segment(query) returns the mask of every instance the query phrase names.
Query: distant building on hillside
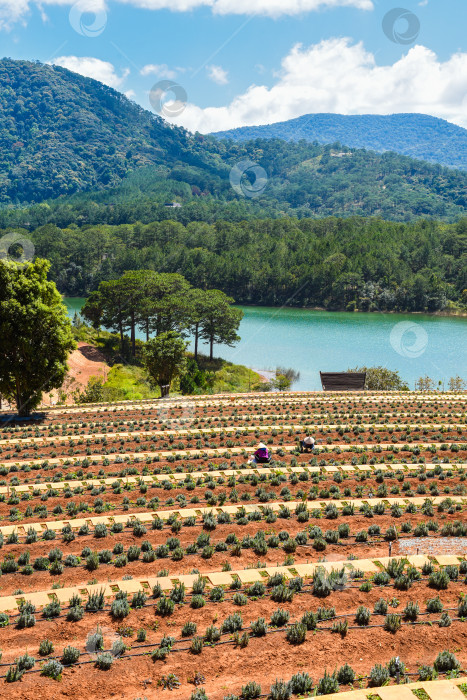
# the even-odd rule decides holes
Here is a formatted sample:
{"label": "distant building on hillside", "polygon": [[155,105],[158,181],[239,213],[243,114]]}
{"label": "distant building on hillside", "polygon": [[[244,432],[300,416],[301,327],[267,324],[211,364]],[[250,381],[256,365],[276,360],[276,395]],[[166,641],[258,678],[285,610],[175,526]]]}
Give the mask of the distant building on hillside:
{"label": "distant building on hillside", "polygon": [[179,203],[174,201],[174,202],[169,203],[165,203],[165,207],[172,208],[180,208],[183,206]]}

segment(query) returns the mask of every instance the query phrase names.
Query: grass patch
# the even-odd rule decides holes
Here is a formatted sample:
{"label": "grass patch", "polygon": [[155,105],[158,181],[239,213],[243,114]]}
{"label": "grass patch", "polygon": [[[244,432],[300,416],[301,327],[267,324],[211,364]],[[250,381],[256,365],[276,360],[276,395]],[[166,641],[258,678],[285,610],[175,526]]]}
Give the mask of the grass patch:
{"label": "grass patch", "polygon": [[431,700],[431,699],[427,692],[423,689],[412,689],[412,693],[420,700]]}
{"label": "grass patch", "polygon": [[155,390],[150,387],[145,370],[140,367],[133,365],[128,365],[116,364],[110,370],[108,374],[107,380],[103,387],[104,401],[133,400],[149,399],[158,397],[160,393],[159,389]]}

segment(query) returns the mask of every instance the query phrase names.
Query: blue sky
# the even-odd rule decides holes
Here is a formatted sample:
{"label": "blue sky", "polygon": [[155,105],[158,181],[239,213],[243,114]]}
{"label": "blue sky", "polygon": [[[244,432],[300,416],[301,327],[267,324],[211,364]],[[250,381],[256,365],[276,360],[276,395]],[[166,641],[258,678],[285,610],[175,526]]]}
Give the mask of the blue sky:
{"label": "blue sky", "polygon": [[[383,19],[399,4],[391,0],[100,0],[0,0],[0,24],[3,56],[56,63],[106,82],[150,110],[149,91],[164,79],[182,85],[179,109],[173,122],[204,131],[277,121],[312,112],[367,113],[422,112],[438,116],[467,127],[467,4],[465,0],[400,0],[406,16],[393,24],[392,40],[383,31]],[[413,23],[413,35],[401,44],[400,36],[407,28],[407,18]],[[164,87],[165,100],[174,95]]]}

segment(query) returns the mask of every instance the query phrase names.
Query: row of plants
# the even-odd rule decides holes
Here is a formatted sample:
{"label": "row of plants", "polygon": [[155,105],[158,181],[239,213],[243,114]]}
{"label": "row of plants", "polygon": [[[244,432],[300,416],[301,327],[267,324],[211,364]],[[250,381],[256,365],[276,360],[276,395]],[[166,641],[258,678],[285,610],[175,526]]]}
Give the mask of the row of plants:
{"label": "row of plants", "polygon": [[[273,413],[265,414],[243,414],[233,413],[228,416],[218,415],[211,417],[206,417],[195,415],[188,417],[181,413],[179,417],[167,417],[164,412],[163,418],[156,415],[149,419],[141,420],[98,421],[100,420],[70,421],[59,423],[44,423],[31,426],[8,424],[0,429],[3,439],[28,440],[45,437],[85,436],[89,434],[104,433],[112,436],[124,431],[132,432],[161,430],[170,433],[188,429],[197,431],[193,426],[204,430],[215,427],[219,430],[235,430],[231,426],[232,422],[250,425],[255,422],[262,425],[273,421],[274,429],[277,421],[300,421],[303,426],[325,434],[335,429],[343,429],[345,433],[370,427],[394,432],[409,432],[429,427],[435,417],[441,431],[456,430],[459,425],[459,418],[465,421],[465,414],[460,412],[455,414],[439,412],[433,414],[417,413],[418,417],[430,419],[430,423],[414,423],[411,414],[387,413],[362,413],[352,417],[353,423],[345,420],[349,415],[323,413],[319,414],[288,412],[284,414]],[[405,418],[406,422],[400,420],[394,421],[394,418]],[[449,417],[456,420],[445,422]]]}
{"label": "row of plants", "polygon": [[[351,532],[349,523],[340,522],[336,529],[328,529],[324,531],[316,524],[308,526],[308,530],[297,533],[293,539],[287,530],[281,530],[278,534],[270,530],[266,545],[262,544],[254,549],[257,554],[266,553],[269,548],[279,548],[281,541],[288,544],[282,548],[288,553],[293,553],[294,549],[291,540],[295,541],[295,547],[310,544],[317,551],[324,551],[327,545],[365,543],[376,543],[382,541],[392,541],[409,535],[416,538],[426,538],[437,533],[443,537],[463,537],[467,535],[467,526],[459,520],[445,522],[441,527],[435,519],[420,521],[414,527],[410,521],[403,522],[399,528],[392,524],[383,532],[378,524],[373,524],[356,532]],[[216,516],[209,513],[204,514],[200,522],[193,516],[189,516],[183,521],[173,518],[168,523],[172,532],[178,533],[182,527],[194,527],[200,524],[206,531],[213,531],[218,526],[234,522],[238,525],[246,525],[251,522],[265,521],[269,524],[275,523],[278,516],[287,519],[292,515],[283,508],[277,513],[269,509],[268,512],[255,511],[248,513],[239,511],[233,521],[230,513],[221,513]],[[123,532],[125,527],[130,528],[133,536],[140,537],[147,533],[147,526],[136,517],[128,520],[126,524],[118,522],[109,526],[104,523],[97,523],[92,531],[88,524],[81,525],[75,531],[69,523],[61,529],[61,538],[64,543],[69,543],[75,540],[77,536],[87,536],[92,534],[96,538],[103,538]],[[47,529],[38,534],[35,527],[29,527],[23,540],[26,544],[57,539],[57,530]],[[233,554],[237,551],[235,547],[238,543],[238,536],[230,532],[225,542],[219,541],[212,544],[216,551],[229,551],[225,544],[234,545]],[[298,523],[307,522],[314,512],[307,511],[305,504],[297,504],[295,511]],[[5,539],[0,532],[0,548],[3,544],[14,545],[19,543],[19,535],[14,531]],[[164,530],[164,521],[156,517],[151,524],[151,530]],[[432,504],[428,502],[421,507],[423,514],[434,514]],[[398,506],[392,506],[391,517],[401,517],[402,509]],[[182,553],[193,554],[199,550],[191,542]],[[336,511],[331,510],[330,504],[326,510],[328,519],[337,519]],[[416,508],[415,504],[408,503],[405,512],[413,513]],[[171,535],[170,542],[177,541],[176,548],[180,549],[180,541]],[[211,538],[206,532],[202,532],[197,539]],[[246,548],[251,538],[248,534],[243,540]],[[263,537],[260,529],[255,536]],[[439,503],[438,509],[443,509],[443,503]],[[364,512],[366,506],[361,506],[360,511]],[[457,503],[455,512],[460,509]]]}
{"label": "row of plants", "polygon": [[[5,462],[0,462],[0,475],[6,475],[11,466],[16,470],[42,470],[45,462],[50,469],[57,469],[63,466],[86,467],[97,464],[108,466],[112,463],[139,463],[143,458],[146,463],[170,463],[186,461],[188,451],[175,449],[169,456],[148,450],[144,450],[138,446],[130,453],[122,453],[112,447],[101,453],[84,454],[78,450],[68,449],[74,454],[62,455],[57,459],[58,454],[54,450],[39,462],[40,457],[30,459],[29,453],[21,456],[27,459],[17,460],[14,465],[10,465]],[[447,461],[458,460],[463,464],[467,458],[465,443],[443,443],[439,445],[432,444],[424,446],[417,444],[413,446],[406,445],[378,445],[374,447],[363,445],[355,445],[330,447],[326,446],[315,449],[314,454],[322,456],[318,466],[326,466],[326,456],[331,463],[338,461],[341,454],[361,455],[366,459],[368,464],[378,463],[378,455],[386,455],[379,459],[380,463],[407,463],[411,455],[414,461],[445,458],[451,457]],[[230,452],[231,448],[223,447],[212,448],[216,454],[211,456],[206,450],[189,450],[189,459],[202,463],[214,459],[235,459],[247,466],[246,462],[251,456],[252,448],[258,445],[255,441],[249,452],[243,445],[237,453]],[[289,453],[292,457],[300,458],[300,452],[290,446],[278,446],[271,460],[271,468],[277,468],[277,462]],[[303,455],[301,461],[307,463],[307,455]],[[56,459],[55,464],[50,463],[48,459]],[[203,465],[199,464],[196,469],[203,470]],[[139,452],[143,453],[140,458]],[[344,459],[343,464],[347,463]]]}
{"label": "row of plants", "polygon": [[229,436],[240,437],[254,434],[258,438],[262,432],[270,433],[274,437],[285,434],[289,436],[311,433],[322,437],[336,435],[328,441],[343,438],[351,442],[346,433],[353,433],[354,437],[365,436],[371,441],[376,433],[383,440],[394,440],[398,437],[402,440],[425,440],[427,435],[432,435],[433,440],[454,439],[463,433],[463,426],[459,424],[455,426],[450,425],[434,426],[427,425],[421,426],[402,424],[392,427],[377,424],[363,425],[312,426],[304,422],[299,426],[272,425],[270,430],[266,430],[266,426],[251,427],[241,426],[232,427],[228,426],[197,429],[193,427],[199,420],[193,419],[190,428],[157,430],[134,430],[128,429],[114,432],[100,427],[93,428],[89,426],[85,432],[79,432],[70,428],[62,430],[61,435],[56,431],[51,431],[51,435],[45,436],[36,431],[34,435],[22,435],[8,438],[8,444],[21,446],[29,444],[48,444],[51,437],[58,438],[58,444],[63,446],[73,444],[100,444],[101,440],[109,438],[123,445],[144,439],[155,444],[168,438],[171,445],[176,437],[189,441],[216,438],[222,440]]}
{"label": "row of plants", "polygon": [[[154,474],[166,473],[170,475],[174,471],[178,473],[205,472],[228,468],[232,470],[241,471],[249,468],[247,461],[249,455],[244,450],[234,456],[227,451],[213,458],[203,453],[192,453],[189,459],[201,461],[201,465],[187,462],[185,456],[176,452],[163,460],[159,454],[138,456],[117,454],[115,458],[109,454],[99,460],[88,457],[76,458],[62,457],[59,462],[51,463],[49,459],[11,464],[0,464],[0,476],[22,473],[28,474],[32,471],[52,472],[47,481],[57,481],[82,477],[90,466],[102,465],[98,473],[87,472],[85,479],[100,478],[110,475],[122,476],[139,473],[137,469],[133,472],[123,471],[113,472],[103,469],[113,465],[125,465],[122,470],[127,470],[129,465],[143,464],[142,475],[149,475],[149,465],[157,464],[161,465],[152,469]],[[427,462],[427,457],[421,455],[418,447],[412,451],[411,463],[407,457],[396,457],[397,453],[388,454],[388,450],[376,449],[369,452],[353,446],[349,451],[354,454],[350,459],[351,466],[365,465],[370,468],[375,465],[383,465],[392,470],[396,464],[398,473],[410,472],[409,465],[421,464],[438,468],[440,463],[448,464],[454,468],[458,467],[463,468],[466,460],[460,454],[454,459],[446,455],[438,456],[429,449],[431,462]],[[315,456],[310,459],[307,455],[290,454],[289,463],[279,459],[286,454],[280,447],[278,454],[271,458],[268,468],[274,472],[288,469],[293,463],[301,466],[304,472],[308,472],[308,467],[344,466],[349,464],[349,459],[339,459],[342,450],[338,448],[332,451],[327,459],[323,455],[328,449],[321,450],[321,460]],[[357,469],[349,478],[365,479]],[[20,485],[19,479],[14,477],[10,482],[11,486]],[[73,471],[63,474],[61,468],[74,467]],[[0,481],[0,485],[7,485],[7,481]],[[366,474],[371,476],[372,470],[368,469]],[[179,462],[174,468],[169,465]],[[39,484],[42,478],[36,476]],[[457,466],[455,459],[460,460]],[[218,464],[212,461],[218,459]]]}
{"label": "row of plants", "polygon": [[[297,503],[293,512],[287,505],[280,503],[277,511],[268,506],[257,505],[254,511],[247,512],[243,506],[239,506],[235,515],[226,512],[216,513],[211,511],[203,513],[199,520],[194,514],[183,518],[183,509],[178,512],[173,512],[164,520],[155,513],[150,524],[151,530],[162,530],[166,527],[176,534],[184,527],[202,526],[204,530],[213,531],[220,525],[225,525],[233,522],[239,525],[264,521],[268,524],[273,524],[279,519],[290,520],[294,514],[298,523],[308,522],[310,518],[317,520],[323,519],[334,520],[342,517],[360,515],[372,519],[375,514],[383,516],[387,512],[393,518],[400,518],[404,513],[413,514],[419,512],[426,516],[434,516],[435,508],[431,500],[427,499],[421,507],[410,501],[403,508],[398,504],[394,504],[387,510],[383,501],[373,506],[364,503],[356,510],[352,503],[345,504],[340,511],[334,503],[329,503],[322,509],[308,510],[306,502]],[[352,535],[357,542],[365,542],[370,537],[376,538],[383,536],[386,541],[395,540],[402,534],[412,533],[416,537],[424,537],[439,531],[442,536],[463,536],[464,528],[462,523],[446,522],[441,529],[435,520],[418,522],[414,528],[409,521],[401,524],[400,531],[392,524],[383,534],[379,525],[373,525]],[[123,531],[124,527],[132,528],[135,537],[146,533],[149,523],[142,524],[137,516],[130,516],[125,525],[120,522],[107,522],[97,523],[94,528],[94,537],[100,538]],[[91,533],[90,525],[84,524],[73,530],[72,521],[61,529],[61,533],[63,541],[73,541],[77,535],[86,536]],[[57,538],[57,530],[47,528],[38,534],[36,527],[30,525],[23,541],[29,543],[38,539],[50,540]],[[440,502],[436,507],[437,512],[453,514],[463,511],[463,505],[448,498]],[[5,537],[0,531],[0,546],[18,544],[20,540],[19,533],[15,530]],[[88,513],[88,506],[86,502],[77,505],[71,502],[67,514],[74,517],[80,513]],[[341,523],[339,537],[330,543],[338,544],[339,538],[350,538],[350,526],[346,523]],[[320,529],[315,525],[310,527],[310,534],[314,540],[323,538]],[[41,513],[38,506],[35,514]]]}
{"label": "row of plants", "polygon": [[[56,457],[58,447],[67,448],[70,456],[81,453],[72,448],[85,445],[85,455],[94,454],[98,455],[117,452],[117,447],[108,447],[109,443],[120,447],[119,451],[131,449],[135,451],[161,451],[216,449],[247,447],[254,447],[261,438],[273,447],[274,443],[280,447],[286,444],[285,439],[281,437],[274,442],[274,437],[265,437],[258,431],[254,433],[245,429],[236,429],[235,433],[225,433],[223,429],[219,433],[199,435],[179,435],[175,445],[175,432],[163,436],[134,434],[130,436],[115,435],[91,436],[71,436],[63,443],[58,437],[54,443],[35,438],[30,441],[11,441],[0,448],[1,457],[8,460],[15,456],[22,457],[28,455],[31,448],[37,457],[52,451]],[[443,441],[447,440],[454,441],[464,433],[460,426],[456,431],[423,430],[423,436],[419,434],[410,435],[405,432],[399,436],[388,434],[374,434],[375,428],[370,428],[367,433],[362,427],[358,439],[353,440],[344,434],[341,438],[338,430],[335,437],[326,437],[327,452],[335,442],[337,448],[342,449],[342,442],[351,447],[355,442],[362,444],[357,446],[363,447],[374,441],[377,447],[381,442],[393,451],[394,447],[400,451],[410,451],[412,443],[430,443],[429,447],[434,449],[459,451],[467,449],[464,442],[453,442],[449,445]],[[282,431],[274,428],[275,436],[286,435],[290,438],[307,434],[307,430]],[[315,453],[320,454],[323,448],[315,446]],[[241,436],[254,439],[240,440]],[[102,449],[95,447],[102,444]],[[367,450],[372,449],[369,444]]]}
{"label": "row of plants", "polygon": [[[61,575],[65,567],[75,568],[83,567],[90,571],[96,570],[103,564],[123,568],[132,562],[140,560],[146,563],[152,563],[158,559],[168,559],[179,561],[190,555],[198,555],[206,560],[211,559],[216,551],[240,558],[242,550],[250,549],[258,556],[265,556],[269,550],[281,551],[288,555],[295,554],[300,547],[310,546],[317,552],[321,553],[327,550],[328,545],[346,545],[365,544],[393,540],[394,530],[393,525],[383,534],[378,525],[351,535],[349,526],[345,523],[340,523],[337,529],[323,532],[318,526],[310,526],[309,531],[301,531],[293,538],[286,529],[268,536],[261,530],[257,531],[254,536],[246,535],[240,540],[235,533],[229,533],[224,540],[212,541],[208,533],[202,532],[196,539],[182,547],[179,538],[171,536],[163,543],[154,545],[146,539],[140,546],[132,544],[126,550],[121,542],[116,542],[112,550],[107,549],[93,551],[87,546],[78,554],[67,552],[66,557],[60,548],[55,547],[44,556],[40,556],[32,561],[30,549],[19,554],[17,559],[11,554],[7,554],[0,563],[0,570],[3,575],[20,573],[24,575],[31,575],[36,571],[48,571],[53,575]],[[438,524],[432,520],[418,525],[413,530],[410,523],[404,523],[401,531],[405,533],[413,533],[413,537],[428,537],[431,533],[439,530]],[[463,537],[467,536],[467,526],[458,520],[445,525],[441,531],[442,536]],[[76,539],[76,535],[67,524],[62,530],[62,541],[68,544]],[[36,529],[30,528],[26,536],[26,543],[31,544],[38,541]],[[147,530],[139,523],[134,523],[132,532],[136,536],[142,536]],[[97,525],[93,535],[100,538],[105,531]],[[89,526],[82,526],[79,535],[90,534]],[[111,533],[123,531],[118,523],[116,529]]]}
{"label": "row of plants", "polygon": [[[171,512],[165,520],[154,513],[149,529],[162,530],[167,527],[176,534],[184,527],[202,526],[204,530],[213,531],[219,526],[234,522],[238,525],[246,525],[251,522],[260,522],[264,520],[267,524],[273,524],[279,519],[290,520],[294,515],[298,523],[307,522],[311,519],[321,519],[336,520],[340,518],[360,514],[371,519],[376,515],[382,516],[390,514],[392,518],[400,518],[404,514],[415,514],[419,512],[426,516],[434,516],[435,507],[430,499],[426,499],[421,507],[410,501],[404,507],[396,503],[388,509],[383,501],[371,506],[364,502],[357,510],[352,502],[347,503],[340,509],[333,503],[328,503],[322,508],[309,510],[304,500],[296,504],[293,512],[286,504],[280,502],[278,510],[273,510],[270,506],[255,504],[255,510],[248,512],[240,505],[234,515],[227,512],[217,513],[210,511],[201,514],[199,519],[193,515],[183,516],[183,510]],[[400,526],[401,533],[413,533],[417,537],[424,537],[439,530],[439,524],[434,521],[421,521],[413,528],[410,522],[404,523]],[[106,537],[108,533],[122,532],[124,523],[104,521],[94,526],[94,537]],[[61,530],[63,541],[72,541],[75,537],[75,533],[82,536],[89,535],[91,531],[88,524],[84,524],[73,530],[72,521]],[[28,544],[40,535],[44,541],[57,538],[56,530],[47,528],[40,533],[31,524],[23,540]],[[436,505],[436,512],[454,514],[463,511],[464,505],[447,498]],[[137,516],[130,515],[124,527],[133,528],[134,535],[145,534],[149,525],[141,523]],[[80,513],[87,513],[89,506],[85,501],[78,504],[71,502],[67,511],[67,516],[74,517]],[[454,531],[463,532],[463,525],[449,522],[442,525],[441,534],[449,537]],[[0,531],[0,548],[4,544],[17,544],[20,540],[19,533],[15,530],[5,537]],[[399,530],[392,524],[384,533],[384,538],[388,541],[399,538]],[[367,536],[376,537],[382,534],[379,526],[372,526],[368,529]],[[342,523],[340,537],[344,537],[343,532],[349,532],[349,525]],[[354,533],[355,541],[365,541],[365,535]],[[37,515],[44,512],[38,505],[35,510]],[[321,538],[317,533],[313,538]]]}
{"label": "row of plants", "polygon": [[[427,477],[423,473],[419,478],[420,482],[414,492],[409,480],[405,480],[404,474],[400,474],[397,479],[402,485],[401,489],[396,483],[388,489],[383,482],[385,477],[376,477],[378,487],[371,484],[366,488],[358,484],[354,490],[347,487],[342,492],[337,484],[343,482],[337,475],[337,483],[325,484],[319,489],[319,477],[311,478],[315,485],[306,491],[301,486],[309,480],[308,472],[288,476],[291,487],[300,486],[292,492],[287,485],[278,492],[266,487],[278,486],[288,480],[285,474],[244,477],[231,475],[226,479],[220,475],[215,482],[212,477],[192,479],[189,475],[182,481],[174,482],[168,479],[154,482],[124,483],[118,480],[107,486],[103,484],[57,488],[49,485],[46,491],[36,488],[31,491],[16,491],[13,486],[9,495],[0,494],[0,502],[10,506],[17,506],[22,502],[30,502],[26,509],[10,508],[8,520],[12,522],[35,516],[46,518],[49,513],[46,503],[50,500],[60,499],[50,512],[54,515],[60,515],[66,512],[70,517],[80,512],[91,512],[102,513],[117,510],[127,511],[131,508],[145,508],[156,510],[162,506],[184,508],[190,504],[205,504],[212,507],[224,505],[227,501],[232,503],[257,501],[261,504],[280,501],[287,503],[296,500],[304,501],[362,499],[367,492],[367,498],[383,500],[377,506],[363,505],[359,512],[383,515],[389,507],[400,518],[400,506],[396,503],[391,504],[386,499],[402,494],[403,499],[424,495],[432,498],[441,495],[437,483],[430,483],[428,490],[424,483]],[[448,498],[450,493],[458,497],[465,494],[466,488],[461,482],[452,486],[444,485],[441,492]],[[94,503],[70,501],[65,507],[60,503],[63,499],[68,500],[78,495],[83,495],[86,491],[95,498]],[[176,496],[171,495],[164,501],[158,496],[146,497],[149,491],[159,489],[166,492],[179,492]],[[448,482],[453,472],[448,470],[440,475],[439,480]],[[109,489],[114,497],[123,494],[123,498],[106,500],[102,497]],[[225,484],[231,491],[216,492],[217,487]],[[242,484],[252,487],[251,490],[238,490]],[[41,503],[33,507],[31,502],[39,498]],[[459,475],[460,482],[465,481],[465,473]],[[139,493],[134,499],[129,498],[132,492]],[[202,486],[205,491],[198,496]],[[454,505],[451,498],[449,506]]]}
{"label": "row of plants", "polygon": [[[367,594],[376,586],[379,590],[391,587],[398,591],[409,591],[415,583],[426,581],[428,588],[440,591],[449,589],[450,582],[459,582],[459,577],[467,572],[467,561],[437,569],[432,562],[427,561],[420,570],[402,560],[392,559],[387,566],[368,578],[358,568],[348,572],[343,568],[328,572],[321,566],[316,567],[311,580],[306,582],[298,574],[288,580],[282,572],[270,575],[264,581],[258,581],[246,586],[234,572],[230,587],[215,586],[206,591],[206,578],[199,575],[188,594],[184,583],[175,583],[169,593],[165,593],[159,581],[152,587],[152,597],[158,600],[153,609],[158,616],[165,617],[172,615],[177,604],[189,603],[192,609],[201,609],[208,603],[220,603],[226,600],[241,608],[251,602],[266,597],[277,603],[291,603],[296,594],[308,594],[320,598],[327,598],[333,593],[355,588]],[[96,612],[108,609],[113,618],[123,619],[134,609],[154,605],[148,602],[148,593],[142,590],[134,594],[130,604],[125,591],[118,591],[112,603],[106,604],[103,590],[89,594],[85,605],[80,595],[74,594],[70,599],[65,616],[68,621],[79,621],[86,612]],[[418,602],[409,600],[402,613],[388,613],[388,606],[399,607],[399,601],[394,598],[389,601],[381,598],[375,604],[373,615],[386,616],[382,626],[388,631],[395,632],[401,627],[403,621],[415,622],[421,614]],[[372,613],[367,607],[359,606],[356,612],[337,615],[334,607],[326,612],[320,609],[315,616],[310,610],[307,630],[316,629],[318,622],[339,617],[340,622],[330,631],[346,635],[348,627],[347,617],[352,617],[359,626],[368,627]],[[35,605],[20,598],[19,613],[10,615],[0,612],[0,628],[15,624],[18,629],[33,627],[36,623]],[[456,608],[446,608],[437,596],[426,601],[426,614],[443,613],[440,626],[449,626],[452,621],[447,612]],[[62,616],[62,606],[56,598],[42,608],[42,619],[53,619]],[[467,617],[467,599],[461,592],[456,613],[461,620]],[[289,623],[290,612],[282,611],[283,624],[277,624],[278,616],[274,617],[273,627],[280,627]],[[90,553],[95,559],[98,565],[98,553]],[[167,576],[167,570],[158,572]],[[229,588],[232,595],[226,595]]]}
{"label": "row of plants", "polygon": [[125,417],[120,410],[120,415],[106,420],[97,418],[91,419],[92,411],[88,412],[80,419],[71,414],[69,420],[58,421],[61,415],[48,411],[46,421],[30,425],[18,425],[11,421],[3,427],[6,433],[22,433],[26,438],[32,433],[40,432],[44,430],[77,429],[88,427],[116,427],[128,425],[133,426],[148,427],[153,424],[172,427],[177,425],[210,425],[217,423],[230,424],[232,420],[250,423],[254,420],[277,420],[301,418],[318,423],[349,423],[351,418],[357,426],[366,418],[378,423],[394,422],[393,418],[411,419],[412,423],[415,417],[429,420],[451,418],[457,422],[458,417],[465,419],[465,405],[459,403],[448,410],[424,407],[409,411],[405,403],[397,410],[368,405],[364,408],[359,404],[352,410],[335,407],[324,409],[311,409],[295,404],[291,410],[286,406],[278,413],[276,409],[281,409],[281,401],[279,396],[273,403],[256,407],[246,406],[246,413],[239,413],[240,397],[236,399],[235,408],[227,406],[225,411],[222,405],[216,407],[216,413],[209,414],[206,409],[201,412],[194,403],[190,404],[188,417],[185,408],[175,404],[175,408],[171,408],[165,404],[160,405],[156,404],[148,416],[141,416],[141,411],[137,406]]}
{"label": "row of plants", "polygon": [[[250,681],[243,685],[238,695],[232,694],[225,696],[223,700],[253,700],[260,697],[265,697],[269,700],[288,700],[293,696],[320,696],[339,692],[342,685],[353,687],[354,682],[358,682],[360,689],[367,680],[367,688],[375,688],[388,685],[392,679],[398,683],[412,680],[427,681],[437,679],[440,675],[444,675],[448,678],[457,678],[460,674],[461,665],[453,653],[448,650],[444,650],[437,655],[432,666],[424,665],[420,666],[417,672],[410,673],[404,663],[397,657],[393,657],[386,665],[375,664],[368,675],[357,674],[348,663],[331,673],[325,672],[315,685],[307,672],[294,674],[288,682],[277,679],[270,687],[268,693],[263,693],[260,685],[254,681]],[[174,689],[180,687],[180,681],[174,673],[162,676],[158,684],[164,688]],[[189,700],[209,700],[208,696],[202,687],[192,692]],[[428,697],[426,694],[422,696],[413,691],[416,696],[422,698]],[[463,692],[467,691],[467,685],[464,683]]]}
{"label": "row of plants", "polygon": [[[137,636],[138,645],[127,645],[120,636],[108,651],[104,649],[104,638],[99,626],[87,638],[86,648],[93,651],[82,651],[72,646],[65,647],[60,657],[51,657],[55,647],[47,638],[39,644],[39,656],[47,657],[41,665],[41,674],[59,680],[65,667],[79,664],[82,656],[91,656],[97,668],[107,671],[117,659],[130,650],[130,657],[139,656],[141,649],[154,648],[143,653],[151,657],[154,662],[163,661],[174,651],[187,651],[196,655],[201,653],[205,645],[215,648],[224,634],[229,636],[229,642],[240,648],[247,648],[251,636],[259,638],[286,627],[286,639],[291,644],[296,645],[305,642],[307,630],[317,630],[317,621],[333,619],[335,611],[325,608],[318,608],[317,613],[305,612],[299,622],[289,623],[289,614],[280,608],[272,613],[270,625],[266,623],[264,618],[258,618],[245,629],[241,614],[235,613],[227,617],[217,629],[213,624],[207,628],[203,636],[197,636],[197,625],[193,622],[186,622],[182,630],[180,640],[165,635],[158,644],[146,644],[146,630],[140,629]],[[392,677],[398,683],[417,674],[409,672],[405,664],[397,657],[393,657],[386,665],[376,664],[367,676],[357,674],[347,663],[329,675],[326,671],[324,677],[317,682],[314,695],[338,692],[340,685],[352,686],[355,681],[368,681],[368,687],[379,687],[387,684]],[[301,695],[313,692],[313,682],[308,673],[296,673],[288,683],[278,680],[270,687],[269,700],[287,700],[293,695]],[[452,653],[446,650],[438,654],[432,666],[422,666],[418,668],[418,678],[423,681],[435,679],[441,674],[448,674],[448,678],[458,676],[460,663]],[[18,657],[4,676],[7,683],[20,680],[24,673],[33,670],[37,660],[27,652],[22,656]],[[252,681],[242,687],[240,696],[229,695],[225,700],[256,698],[261,695],[261,687]],[[130,607],[126,594],[122,593],[113,603],[114,609],[112,613],[118,620],[128,616]],[[174,673],[163,677],[158,684],[171,690],[181,685]],[[191,681],[196,687],[205,681],[202,674],[197,671]],[[176,644],[184,642],[188,638],[192,638],[189,647],[176,648]],[[193,692],[192,698],[207,698],[203,690]],[[135,608],[140,607],[141,599],[135,603],[135,595],[131,604]],[[363,607],[358,609],[356,617],[361,616]],[[431,607],[440,607],[432,604],[440,599],[433,599]],[[336,622],[331,631],[343,631],[335,629]],[[410,603],[405,608],[410,612]],[[439,624],[445,626],[440,618]]]}
{"label": "row of plants", "polygon": [[[380,480],[396,478],[401,481],[406,477],[429,478],[442,477],[443,469],[440,464],[446,464],[450,466],[444,469],[449,477],[453,476],[453,469],[461,477],[464,473],[464,461],[457,464],[445,456],[441,460],[436,456],[428,463],[425,457],[413,456],[411,464],[404,458],[396,461],[398,473],[394,473],[394,456],[368,459],[367,455],[363,454],[359,457],[351,457],[350,466],[370,466],[368,470],[356,470],[348,474],[338,468],[350,465],[344,461],[320,459],[319,464],[316,456],[306,461],[299,462],[296,455],[291,456],[288,463],[272,457],[266,471],[261,467],[250,472],[249,465],[243,461],[239,463],[234,459],[229,462],[223,461],[216,463],[209,461],[204,467],[186,462],[173,468],[169,465],[175,460],[167,460],[166,464],[149,469],[149,464],[160,463],[160,458],[148,456],[144,459],[141,476],[158,476],[166,474],[168,479],[172,479],[174,474],[203,474],[202,478],[211,478],[207,472],[216,471],[236,470],[238,477],[243,476],[241,472],[246,470],[246,476],[263,481],[276,478],[282,479],[282,475],[287,475],[291,479],[306,481],[310,479],[327,480],[331,478],[339,484],[346,479],[361,481],[374,477]],[[53,471],[54,475],[45,480],[36,475],[34,483],[43,483],[82,479],[100,479],[113,476],[120,478],[140,474],[137,468],[129,465],[142,463],[139,457],[133,458],[117,456],[112,464],[125,466],[117,471],[105,471],[101,468],[97,474],[83,470],[99,464],[97,460],[84,459],[75,463],[80,469],[63,474],[60,469],[61,465],[51,463],[47,460],[30,464],[0,466],[0,476],[22,473],[28,474],[32,471]],[[13,476],[9,483],[10,487],[19,486],[21,482],[17,476]],[[325,466],[337,467],[332,476],[326,470],[320,471]],[[290,470],[296,466],[301,466],[300,476]],[[110,461],[106,457],[101,463],[104,467],[110,466]],[[71,460],[65,459],[62,466],[70,466]],[[417,472],[414,468],[416,464],[420,465]],[[26,484],[30,481],[25,478],[22,483]],[[0,484],[4,486],[8,483],[3,480]],[[159,483],[159,479],[153,479],[155,484]]]}

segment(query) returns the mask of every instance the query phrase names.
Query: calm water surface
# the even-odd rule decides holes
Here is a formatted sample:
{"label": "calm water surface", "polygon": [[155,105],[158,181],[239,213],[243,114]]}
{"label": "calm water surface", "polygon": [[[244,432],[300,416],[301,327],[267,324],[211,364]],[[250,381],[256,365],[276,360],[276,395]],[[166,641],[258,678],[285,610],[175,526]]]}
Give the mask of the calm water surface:
{"label": "calm water surface", "polygon": [[[358,365],[382,365],[399,372],[412,388],[415,380],[422,375],[429,375],[433,380],[447,382],[450,377],[458,374],[467,379],[467,319],[463,318],[422,315],[329,312],[297,309],[281,309],[265,307],[241,307],[244,313],[239,332],[242,341],[235,347],[215,346],[215,354],[233,362],[261,370],[273,370],[278,366],[292,367],[300,372],[300,379],[292,388],[307,390],[321,389],[319,371],[342,371]],[[65,302],[71,316],[83,306],[84,298],[65,298]],[[201,351],[208,352],[208,346],[201,346]]]}

